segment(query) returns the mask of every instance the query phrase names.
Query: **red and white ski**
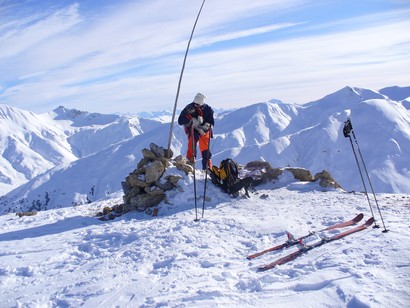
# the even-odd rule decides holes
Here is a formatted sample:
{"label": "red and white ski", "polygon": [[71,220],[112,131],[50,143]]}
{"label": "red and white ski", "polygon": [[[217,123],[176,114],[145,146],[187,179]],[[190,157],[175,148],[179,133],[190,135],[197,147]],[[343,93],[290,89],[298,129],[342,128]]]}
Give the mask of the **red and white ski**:
{"label": "red and white ski", "polygon": [[363,219],[364,216],[362,212],[355,217],[353,219],[332,225],[324,229],[320,230],[316,232],[311,232],[308,234],[298,238],[294,238],[292,234],[288,232],[287,231],[288,240],[285,242],[267,249],[248,256],[246,258],[250,260],[260,256],[269,252],[270,252],[286,248],[297,244],[302,240],[318,232],[328,231],[334,229],[341,228],[357,224],[359,222]]}
{"label": "red and white ski", "polygon": [[273,268],[278,265],[282,265],[295,259],[308,251],[327,243],[337,240],[354,233],[364,230],[372,225],[375,219],[372,217],[363,224],[330,237],[326,238],[322,238],[322,240],[314,244],[310,245],[304,245],[294,252],[279,259],[275,261],[265,265],[258,268],[259,271],[265,271]]}

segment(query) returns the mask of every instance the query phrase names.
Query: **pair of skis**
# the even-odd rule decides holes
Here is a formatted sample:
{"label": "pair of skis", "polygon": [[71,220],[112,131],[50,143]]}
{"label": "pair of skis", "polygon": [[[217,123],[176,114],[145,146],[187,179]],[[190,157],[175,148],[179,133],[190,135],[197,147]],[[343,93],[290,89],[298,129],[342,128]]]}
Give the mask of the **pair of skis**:
{"label": "pair of skis", "polygon": [[[299,244],[301,245],[299,249],[275,261],[268,264],[262,266],[257,269],[260,271],[265,271],[273,268],[278,265],[282,265],[295,259],[308,251],[327,243],[337,240],[354,233],[364,230],[372,225],[375,219],[372,217],[363,224],[337,234],[330,237],[322,238],[320,241],[310,245],[304,245],[302,240],[316,233],[313,232],[296,239],[289,233],[287,233],[288,239],[285,243],[274,246],[270,248],[254,254],[248,256],[247,258],[251,260],[266,253],[278,250]],[[363,219],[364,215],[361,213],[352,219],[347,221],[330,226],[317,232],[327,231],[339,228],[343,228],[348,226],[355,225]]]}

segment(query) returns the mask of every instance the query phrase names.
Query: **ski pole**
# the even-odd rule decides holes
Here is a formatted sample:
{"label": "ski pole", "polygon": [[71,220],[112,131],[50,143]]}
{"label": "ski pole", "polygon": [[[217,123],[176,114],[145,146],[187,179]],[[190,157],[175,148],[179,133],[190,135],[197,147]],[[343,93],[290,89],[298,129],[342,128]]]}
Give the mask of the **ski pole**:
{"label": "ski pole", "polygon": [[193,173],[194,187],[194,191],[195,209],[195,220],[193,221],[199,221],[198,216],[197,196],[196,191],[196,174],[195,165],[196,149],[196,145],[194,131],[194,126],[195,125],[191,124],[191,136],[190,140],[191,140],[192,153],[193,157],[192,156],[193,162]]}
{"label": "ski pole", "polygon": [[[350,134],[353,128],[350,119],[348,118],[344,125],[343,132],[344,136],[349,138],[352,149],[355,159],[359,172],[362,182],[365,192],[365,193],[369,206],[373,219],[374,215],[370,200],[368,194],[366,186],[357,156],[356,152],[355,151],[353,142]],[[376,223],[376,221],[374,218],[374,228],[378,228],[379,227]]]}
{"label": "ski pole", "polygon": [[[190,46],[196,26],[198,21],[205,2],[205,0],[203,0],[202,4],[198,13],[192,29],[190,37],[187,46],[181,70],[177,89],[175,101],[173,111],[170,127],[170,130],[168,142],[168,149],[170,150],[172,137],[174,121],[178,102],[179,94],[181,86],[182,79],[185,67],[186,61]],[[168,153],[171,153],[171,151],[168,151]],[[169,158],[171,157],[166,157]]]}
{"label": "ski pole", "polygon": [[206,159],[206,163],[207,169],[205,169],[205,176],[204,191],[203,196],[202,213],[202,218],[204,217],[205,201],[206,196],[207,178],[209,165],[210,155],[210,146],[212,131],[212,127],[209,131],[208,148],[207,156]]}
{"label": "ski pole", "polygon": [[381,212],[373,187],[372,183],[371,182],[369,174],[367,170],[366,165],[363,158],[357,139],[354,132],[353,128],[353,126],[351,131],[355,141],[358,151],[360,157],[369,183],[378,211],[384,228],[383,232],[388,232],[385,225]]}

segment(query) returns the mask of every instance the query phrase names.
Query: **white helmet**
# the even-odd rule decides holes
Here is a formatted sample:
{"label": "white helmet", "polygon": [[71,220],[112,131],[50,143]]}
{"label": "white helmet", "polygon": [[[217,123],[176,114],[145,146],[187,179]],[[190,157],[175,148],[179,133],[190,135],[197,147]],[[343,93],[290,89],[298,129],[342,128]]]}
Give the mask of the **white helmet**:
{"label": "white helmet", "polygon": [[206,97],[206,96],[200,93],[197,93],[193,101],[195,103],[199,105],[203,105],[205,101]]}

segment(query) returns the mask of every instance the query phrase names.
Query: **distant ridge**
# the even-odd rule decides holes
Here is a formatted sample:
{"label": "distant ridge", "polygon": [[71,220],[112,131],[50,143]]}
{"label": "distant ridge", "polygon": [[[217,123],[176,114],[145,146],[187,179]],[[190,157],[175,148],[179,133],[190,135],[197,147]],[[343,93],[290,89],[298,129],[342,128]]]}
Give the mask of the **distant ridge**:
{"label": "distant ridge", "polygon": [[[255,160],[264,160],[276,167],[290,166],[307,168],[313,172],[320,172],[326,168],[346,190],[363,190],[349,141],[342,134],[343,124],[347,117],[351,117],[376,192],[410,193],[410,113],[406,106],[406,101],[391,99],[406,97],[410,87],[390,87],[377,91],[347,86],[316,101],[301,105],[289,104],[274,100],[228,111],[217,113],[214,136],[211,142],[212,160],[217,164],[223,159],[230,157],[243,164]],[[48,200],[47,207],[63,207],[78,203],[96,200],[121,189],[121,182],[135,167],[141,157],[141,150],[151,143],[166,146],[170,124],[161,120],[143,119],[138,117],[89,113],[59,107],[50,113],[38,115],[12,107],[0,105],[0,115],[2,156],[0,156],[0,187],[6,195],[1,198],[0,208]],[[181,127],[175,125],[172,146],[175,155],[186,153],[186,137]]]}
{"label": "distant ridge", "polygon": [[392,100],[399,101],[406,99],[410,97],[410,86],[406,87],[391,86],[393,87],[388,87],[384,88],[379,91],[380,93],[385,95]]}

